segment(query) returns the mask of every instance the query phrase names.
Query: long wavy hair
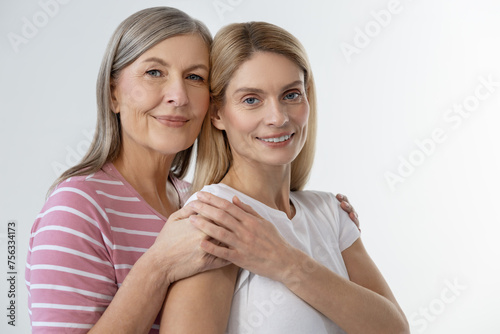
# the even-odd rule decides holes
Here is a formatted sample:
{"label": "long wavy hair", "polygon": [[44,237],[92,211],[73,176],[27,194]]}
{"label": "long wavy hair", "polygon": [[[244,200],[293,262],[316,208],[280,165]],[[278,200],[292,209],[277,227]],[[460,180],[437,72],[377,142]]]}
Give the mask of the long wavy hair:
{"label": "long wavy hair", "polygon": [[[111,95],[111,87],[123,69],[132,63],[145,52],[163,40],[176,36],[188,34],[199,34],[206,44],[210,51],[213,40],[210,32],[204,24],[177,9],[169,7],[154,7],[139,11],[127,18],[117,27],[108,44],[99,70],[96,88],[97,100],[97,119],[95,133],[91,144],[86,154],[78,164],[65,171],[53,184],[49,190],[49,194],[60,182],[74,176],[91,174],[99,170],[108,162],[114,161],[120,153],[121,141],[121,129],[119,115],[112,112]],[[192,153],[192,146],[176,154],[171,167],[171,172],[175,177],[182,178],[188,170]]]}
{"label": "long wavy hair", "polygon": [[204,185],[220,182],[228,171],[232,161],[231,149],[225,132],[217,129],[211,122],[211,116],[224,105],[226,89],[231,79],[240,66],[257,52],[270,52],[279,54],[288,58],[303,70],[304,74],[306,93],[310,108],[306,141],[301,151],[291,165],[291,177],[290,190],[294,191],[303,189],[308,180],[313,163],[315,151],[316,125],[316,98],[314,81],[310,65],[305,51],[298,39],[282,28],[265,22],[233,23],[222,28],[215,36],[210,59],[211,67],[210,76],[211,98],[211,107],[204,120],[198,142],[196,166],[193,183],[193,191],[199,191]]}

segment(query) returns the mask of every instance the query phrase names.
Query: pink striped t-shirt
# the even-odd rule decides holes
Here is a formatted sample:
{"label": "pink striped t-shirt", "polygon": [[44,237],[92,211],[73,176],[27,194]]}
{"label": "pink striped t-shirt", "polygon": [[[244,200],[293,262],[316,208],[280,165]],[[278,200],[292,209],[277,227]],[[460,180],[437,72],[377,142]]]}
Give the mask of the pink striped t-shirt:
{"label": "pink striped t-shirt", "polygon": [[[109,162],[99,171],[92,175],[75,177],[61,183],[49,197],[33,225],[29,245],[26,268],[26,283],[28,290],[28,302],[33,333],[86,333],[98,320],[109,304],[132,267],[142,254],[151,247],[167,219],[151,207],[144,200]],[[189,195],[190,183],[173,178],[173,183],[179,194],[182,206]],[[155,323],[150,333],[158,333],[159,324]]]}

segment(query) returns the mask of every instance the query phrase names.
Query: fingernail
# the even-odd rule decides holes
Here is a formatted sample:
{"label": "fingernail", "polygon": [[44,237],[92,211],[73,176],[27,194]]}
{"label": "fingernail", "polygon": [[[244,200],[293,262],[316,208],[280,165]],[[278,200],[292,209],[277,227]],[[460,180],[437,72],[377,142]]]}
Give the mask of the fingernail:
{"label": "fingernail", "polygon": [[207,194],[204,192],[201,191],[197,193],[197,198],[202,199],[207,199]]}
{"label": "fingernail", "polygon": [[192,201],[188,203],[189,206],[194,208],[198,208],[199,207],[199,203],[196,202],[198,201]]}

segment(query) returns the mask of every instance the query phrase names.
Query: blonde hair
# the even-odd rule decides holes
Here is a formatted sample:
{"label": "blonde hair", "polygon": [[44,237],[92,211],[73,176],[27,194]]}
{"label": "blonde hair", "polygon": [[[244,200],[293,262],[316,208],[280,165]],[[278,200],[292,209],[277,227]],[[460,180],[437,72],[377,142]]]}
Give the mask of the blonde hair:
{"label": "blonde hair", "polygon": [[225,132],[214,127],[211,122],[211,116],[225,104],[225,93],[230,80],[241,65],[248,60],[257,52],[270,52],[279,54],[288,58],[304,71],[305,88],[310,107],[307,137],[303,148],[291,165],[291,177],[290,190],[294,191],[303,189],[308,180],[313,163],[315,151],[316,125],[316,101],[314,81],[307,55],[302,45],[295,37],[285,30],[277,26],[264,22],[233,23],[222,28],[215,36],[210,58],[211,68],[210,74],[211,90],[211,107],[204,120],[198,142],[197,159],[193,183],[193,191],[199,191],[204,185],[220,182],[226,174],[232,162],[232,153]]}
{"label": "blonde hair", "polygon": [[[210,51],[212,42],[212,36],[204,24],[177,9],[169,7],[153,7],[136,12],[123,21],[116,29],[109,42],[101,63],[96,86],[97,102],[97,121],[93,140],[86,154],[78,164],[64,172],[54,183],[50,189],[49,193],[61,182],[73,176],[92,174],[102,168],[105,163],[115,160],[120,153],[121,141],[120,119],[118,114],[113,113],[111,103],[111,87],[123,69],[132,63],[145,52],[163,40],[179,35],[192,34],[199,34]],[[190,162],[192,150],[192,146],[187,149],[178,153],[174,158],[171,168],[171,172],[175,177],[182,178],[188,169]]]}

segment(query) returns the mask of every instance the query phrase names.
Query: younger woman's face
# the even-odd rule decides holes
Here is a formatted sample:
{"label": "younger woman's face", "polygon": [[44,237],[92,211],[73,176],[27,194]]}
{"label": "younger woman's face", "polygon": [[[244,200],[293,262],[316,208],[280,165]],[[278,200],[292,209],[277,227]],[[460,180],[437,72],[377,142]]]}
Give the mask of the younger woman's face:
{"label": "younger woman's face", "polygon": [[114,112],[120,114],[123,147],[125,152],[156,152],[163,155],[174,155],[192,145],[199,133],[203,119],[208,109],[209,101],[208,77],[209,71],[209,52],[205,43],[198,34],[176,36],[164,40],[147,51],[131,64],[122,70],[113,87],[113,104]]}
{"label": "younger woman's face", "polygon": [[269,52],[257,52],[248,60],[242,64],[232,77],[226,90],[224,105],[212,120],[215,127],[226,132],[234,160],[243,159],[248,163],[273,166],[286,165],[292,162],[300,152],[306,140],[309,111],[309,105],[306,94],[303,71],[300,67],[283,55]]}

